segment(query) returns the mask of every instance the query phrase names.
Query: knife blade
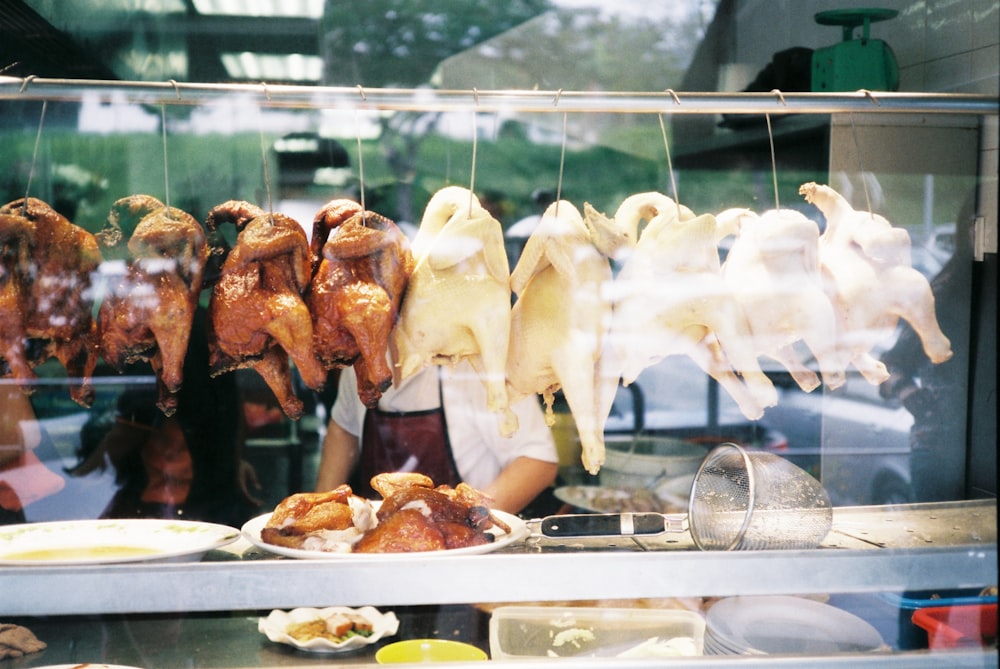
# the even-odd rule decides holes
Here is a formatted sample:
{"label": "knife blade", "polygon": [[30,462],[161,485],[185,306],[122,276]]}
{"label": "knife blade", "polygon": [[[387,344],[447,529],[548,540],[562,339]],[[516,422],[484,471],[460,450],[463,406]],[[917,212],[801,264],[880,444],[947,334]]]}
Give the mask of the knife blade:
{"label": "knife blade", "polygon": [[546,536],[555,537],[620,536],[653,535],[669,532],[683,532],[688,528],[687,514],[664,514],[648,512],[636,513],[628,513],[610,514],[571,514],[547,516],[540,523],[541,533]]}

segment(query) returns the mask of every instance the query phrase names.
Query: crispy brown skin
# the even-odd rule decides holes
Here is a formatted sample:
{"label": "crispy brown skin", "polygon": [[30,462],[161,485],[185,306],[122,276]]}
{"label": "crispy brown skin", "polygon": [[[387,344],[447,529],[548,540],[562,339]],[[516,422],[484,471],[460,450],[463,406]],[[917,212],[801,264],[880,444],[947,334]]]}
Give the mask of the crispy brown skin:
{"label": "crispy brown skin", "polygon": [[[71,380],[70,395],[80,405],[90,407],[94,398],[91,377],[99,356],[97,326],[92,317],[93,301],[90,278],[102,260],[95,236],[75,225],[38,198],[18,199],[0,207],[0,314],[0,374],[15,379],[25,392],[30,392],[34,366],[54,357],[63,364]],[[32,345],[30,353],[25,344],[30,340]]]}
{"label": "crispy brown skin", "polygon": [[359,397],[367,407],[374,407],[393,379],[386,357],[389,335],[396,321],[401,300],[414,264],[406,237],[392,221],[371,211],[363,211],[359,203],[339,198],[328,203],[317,214],[314,220],[311,249],[314,274],[306,300],[313,319],[316,353],[328,370],[353,364],[357,375]]}
{"label": "crispy brown skin", "polygon": [[296,221],[279,213],[270,214],[246,202],[229,201],[214,208],[209,214],[208,225],[212,232],[221,222],[232,222],[239,232],[236,244],[225,258],[218,281],[214,285],[208,309],[211,374],[216,375],[240,368],[252,368],[262,377],[274,393],[283,410],[290,418],[297,419],[303,414],[303,404],[295,395],[291,380],[289,357],[294,362],[305,384],[312,389],[319,389],[325,383],[327,372],[314,353],[312,319],[302,296],[312,275],[309,246],[305,233]]}
{"label": "crispy brown skin", "polygon": [[[99,313],[102,353],[106,361],[121,371],[126,364],[142,360],[149,361],[157,376],[159,392],[158,406],[168,417],[176,411],[177,393],[183,381],[183,367],[209,252],[204,229],[192,216],[176,208],[170,208],[150,195],[135,195],[115,201],[104,230],[98,236],[114,252],[125,255],[126,271],[103,301]],[[122,223],[133,229],[128,237],[127,250],[120,247],[126,235]]]}
{"label": "crispy brown skin", "polygon": [[345,484],[331,491],[318,493],[298,493],[285,498],[275,509],[261,533],[261,538],[264,542],[291,548],[300,548],[310,533],[322,530],[344,530],[353,526],[353,514],[348,502],[352,494],[351,488]]}

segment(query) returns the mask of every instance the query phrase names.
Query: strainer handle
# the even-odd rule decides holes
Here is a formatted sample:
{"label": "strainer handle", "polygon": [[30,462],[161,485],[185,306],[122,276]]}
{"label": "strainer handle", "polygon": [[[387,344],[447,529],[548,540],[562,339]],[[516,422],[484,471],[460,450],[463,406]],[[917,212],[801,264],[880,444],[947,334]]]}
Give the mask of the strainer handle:
{"label": "strainer handle", "polygon": [[668,532],[682,532],[688,529],[687,514],[633,513],[621,513],[619,514],[576,514],[554,515],[543,518],[540,525],[541,533],[546,536],[555,537],[620,536],[653,535]]}

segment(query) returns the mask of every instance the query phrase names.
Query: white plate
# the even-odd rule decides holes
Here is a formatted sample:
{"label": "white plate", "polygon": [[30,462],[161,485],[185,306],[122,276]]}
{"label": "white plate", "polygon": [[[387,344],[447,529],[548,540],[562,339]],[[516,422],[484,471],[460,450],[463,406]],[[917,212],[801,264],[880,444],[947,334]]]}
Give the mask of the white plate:
{"label": "white plate", "polygon": [[422,557],[469,555],[493,552],[523,539],[529,535],[529,531],[524,521],[514,515],[493,509],[492,513],[512,529],[508,534],[496,527],[488,531],[496,536],[495,541],[485,544],[454,549],[400,553],[361,553],[309,550],[282,547],[264,542],[261,538],[261,530],[266,526],[271,514],[264,514],[248,521],[242,526],[242,532],[245,538],[257,547],[282,556],[303,559],[407,559],[415,556]]}
{"label": "white plate", "polygon": [[878,631],[863,619],[836,607],[804,598],[788,596],[750,596],[723,599],[712,606],[706,616],[707,635],[718,650],[734,653],[766,654],[805,653],[819,655],[837,652],[859,652],[879,650],[885,645]]}
{"label": "white plate", "polygon": [[[309,608],[298,608],[288,611],[274,610],[265,618],[259,618],[257,629],[273,642],[287,644],[304,651],[319,653],[336,653],[352,651],[365,646],[373,644],[385,637],[394,635],[398,630],[399,622],[394,613],[390,612],[384,614],[373,607],[368,606],[355,609],[345,607]],[[339,643],[323,638],[314,638],[307,641],[301,641],[294,638],[287,633],[288,626],[293,623],[299,623],[331,616],[336,613],[349,613],[358,614],[369,620],[373,626],[373,633],[369,636],[353,636]]]}
{"label": "white plate", "polygon": [[108,519],[92,520],[59,521],[0,526],[0,565],[71,565],[130,562],[184,558],[195,559],[208,551],[236,541],[239,537],[239,530],[228,526],[204,522],[158,519]]}
{"label": "white plate", "polygon": [[674,513],[687,511],[687,495],[690,488],[691,477],[682,477],[678,479],[672,479],[653,491],[643,489],[637,490],[604,486],[587,485],[558,487],[553,491],[556,498],[565,503],[587,511],[601,513],[645,512]]}

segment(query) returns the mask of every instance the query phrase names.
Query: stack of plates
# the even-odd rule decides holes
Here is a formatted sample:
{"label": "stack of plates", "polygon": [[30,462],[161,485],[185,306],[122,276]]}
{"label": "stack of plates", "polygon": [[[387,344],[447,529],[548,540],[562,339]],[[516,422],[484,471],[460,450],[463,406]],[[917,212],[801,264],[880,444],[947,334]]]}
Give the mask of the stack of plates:
{"label": "stack of plates", "polygon": [[706,617],[706,629],[704,637],[704,651],[706,655],[748,655],[793,654],[824,655],[841,652],[859,652],[879,650],[885,647],[880,634],[869,623],[841,609],[809,599],[786,596],[760,596],[756,597],[734,597],[719,601],[710,608]]}

